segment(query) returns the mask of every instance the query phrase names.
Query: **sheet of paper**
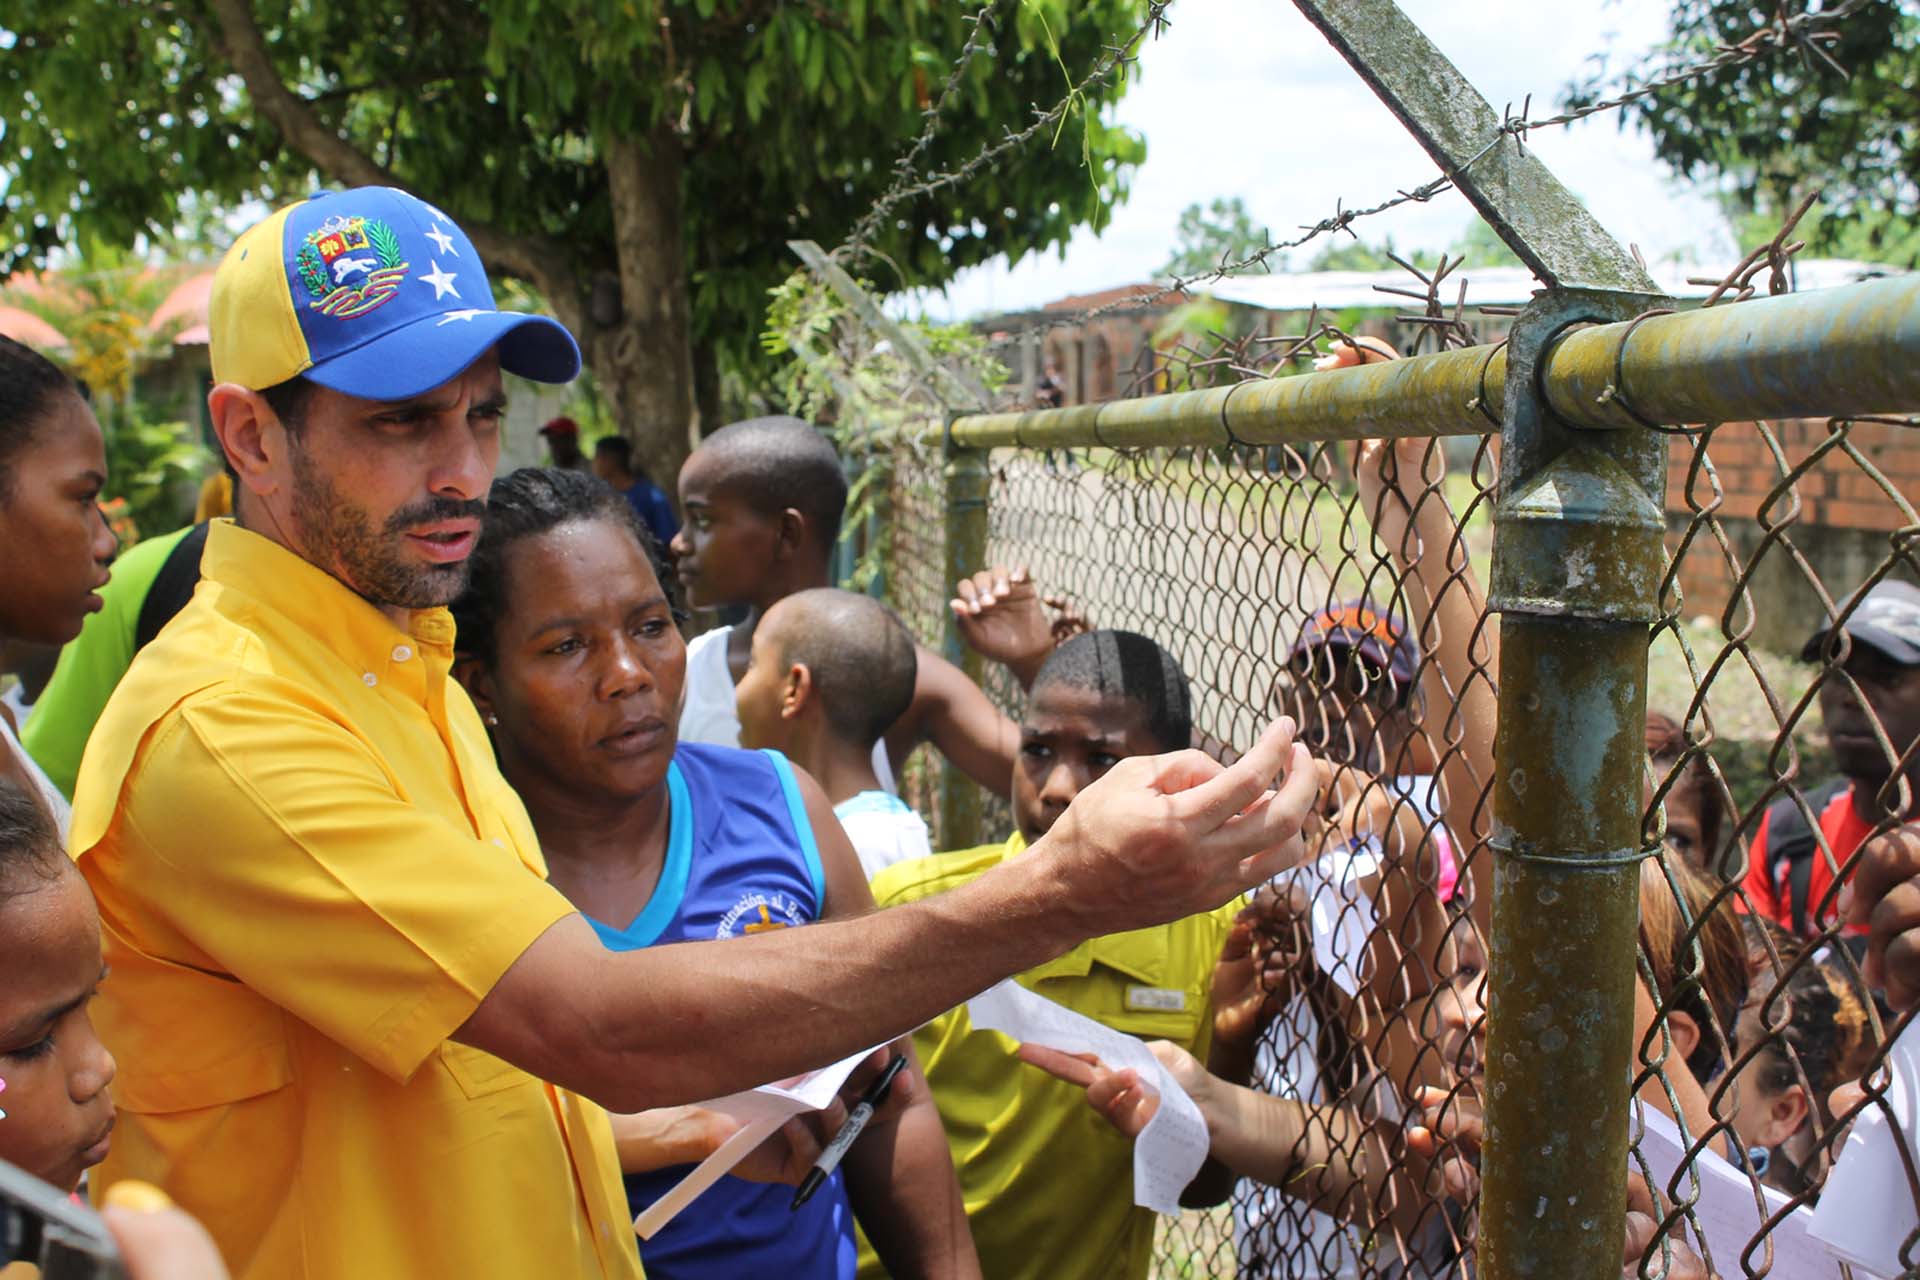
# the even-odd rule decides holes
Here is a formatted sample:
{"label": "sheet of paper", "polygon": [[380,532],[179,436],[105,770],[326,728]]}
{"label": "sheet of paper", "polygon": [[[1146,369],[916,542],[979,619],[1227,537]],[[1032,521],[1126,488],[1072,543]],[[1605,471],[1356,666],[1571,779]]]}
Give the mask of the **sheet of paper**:
{"label": "sheet of paper", "polygon": [[1361,887],[1361,878],[1378,873],[1381,861],[1378,843],[1368,838],[1281,873],[1271,882],[1278,886],[1299,885],[1309,896],[1309,924],[1315,963],[1348,997],[1354,996],[1367,977],[1367,942],[1377,925],[1377,912]]}
{"label": "sheet of paper", "polygon": [[[1711,1254],[1716,1273],[1725,1277],[1745,1274],[1741,1257],[1769,1219],[1787,1205],[1788,1198],[1771,1188],[1762,1187],[1764,1214],[1755,1199],[1755,1184],[1748,1174],[1710,1150],[1695,1155],[1688,1172],[1674,1180],[1686,1150],[1673,1119],[1635,1100],[1634,1107],[1638,1122],[1645,1125],[1638,1146],[1660,1194],[1682,1201],[1693,1199],[1693,1216]],[[1772,1248],[1770,1276],[1826,1280],[1841,1275],[1834,1256],[1808,1234],[1813,1214],[1803,1206],[1782,1219],[1766,1233]],[[1763,1248],[1754,1250],[1748,1267],[1758,1272],[1767,1259]],[[1630,1159],[1629,1168],[1639,1172],[1639,1162]]]}
{"label": "sheet of paper", "polygon": [[1909,1150],[1920,1154],[1920,1032],[1911,1021],[1886,1053],[1892,1077],[1884,1097],[1885,1105],[1870,1103],[1855,1122],[1827,1182],[1811,1227],[1814,1236],[1853,1266],[1857,1277],[1864,1270],[1885,1277],[1902,1273],[1898,1252],[1919,1223],[1898,1146],[1903,1136]]}
{"label": "sheet of paper", "polygon": [[855,1068],[874,1051],[869,1048],[828,1067],[699,1104],[741,1121],[742,1127],[661,1198],[634,1219],[634,1230],[643,1239],[650,1239],[677,1214],[775,1132],[788,1118],[828,1106]]}
{"label": "sheet of paper", "polygon": [[1169,1216],[1180,1214],[1179,1195],[1203,1165],[1209,1148],[1205,1123],[1196,1105],[1140,1040],[1111,1029],[1007,980],[974,998],[967,1006],[973,1027],[998,1031],[1015,1039],[1074,1053],[1092,1053],[1111,1068],[1131,1068],[1153,1084],[1161,1096],[1160,1106],[1134,1144],[1134,1203]]}

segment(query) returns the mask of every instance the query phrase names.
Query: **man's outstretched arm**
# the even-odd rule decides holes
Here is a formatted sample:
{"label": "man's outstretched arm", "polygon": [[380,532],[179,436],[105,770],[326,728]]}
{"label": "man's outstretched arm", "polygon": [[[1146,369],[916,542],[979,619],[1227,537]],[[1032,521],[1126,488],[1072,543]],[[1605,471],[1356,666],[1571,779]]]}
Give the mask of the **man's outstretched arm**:
{"label": "man's outstretched arm", "polygon": [[553,924],[510,966],[454,1037],[621,1112],[698,1101],[795,1074],[906,1033],[999,980],[1057,956],[1086,938],[1146,927],[1217,907],[1305,857],[1299,829],[1318,792],[1318,772],[1284,720],[1230,769],[1194,751],[1125,760],[1084,792],[1031,852],[951,892],[862,918],[729,940],[611,953],[577,913]]}

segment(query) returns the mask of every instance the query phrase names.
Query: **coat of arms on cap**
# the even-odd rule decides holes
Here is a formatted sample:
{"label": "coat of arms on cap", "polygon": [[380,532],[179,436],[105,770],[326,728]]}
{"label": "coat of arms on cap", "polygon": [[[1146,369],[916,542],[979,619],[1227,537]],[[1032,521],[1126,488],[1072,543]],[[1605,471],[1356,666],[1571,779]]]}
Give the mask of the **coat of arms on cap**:
{"label": "coat of arms on cap", "polygon": [[391,299],[406,276],[409,264],[403,261],[398,236],[382,221],[356,216],[344,218],[336,215],[326,219],[318,229],[308,235],[295,256],[300,279],[312,296],[311,307],[325,315],[346,320],[367,313]]}

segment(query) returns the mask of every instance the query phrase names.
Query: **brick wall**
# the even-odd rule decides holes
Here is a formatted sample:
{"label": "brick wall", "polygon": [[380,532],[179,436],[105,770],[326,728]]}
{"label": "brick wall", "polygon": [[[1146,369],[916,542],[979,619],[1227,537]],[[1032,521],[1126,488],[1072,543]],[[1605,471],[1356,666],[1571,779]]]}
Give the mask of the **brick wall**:
{"label": "brick wall", "polygon": [[[1826,447],[1834,435],[1824,420],[1794,420],[1771,425],[1786,467],[1752,424],[1728,424],[1715,431],[1709,451],[1723,496],[1717,513],[1739,563],[1750,566],[1757,640],[1765,647],[1791,651],[1817,626],[1823,607],[1808,570],[1837,601],[1882,563],[1896,543],[1908,550],[1898,575],[1920,582],[1920,530],[1898,537],[1908,518],[1870,474],[1841,447]],[[1879,423],[1859,423],[1847,428],[1845,438],[1908,503],[1920,502],[1920,430]],[[1728,604],[1737,577],[1724,552],[1703,528],[1685,551],[1678,578],[1688,616],[1719,616]],[[1692,511],[1712,503],[1713,488],[1703,471],[1688,489],[1695,450],[1689,442],[1676,438],[1671,454],[1667,496],[1671,544],[1688,528]],[[1803,569],[1779,542],[1767,543],[1765,526],[1786,525],[1786,537],[1807,564]],[[1799,467],[1819,452],[1819,457],[1790,487],[1799,507],[1779,489],[1787,472]]]}

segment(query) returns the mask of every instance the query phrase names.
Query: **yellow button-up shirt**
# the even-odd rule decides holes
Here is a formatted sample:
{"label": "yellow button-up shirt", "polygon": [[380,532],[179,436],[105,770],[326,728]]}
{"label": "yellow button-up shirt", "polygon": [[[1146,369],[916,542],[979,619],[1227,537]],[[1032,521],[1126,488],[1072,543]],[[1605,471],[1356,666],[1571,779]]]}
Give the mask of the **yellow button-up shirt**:
{"label": "yellow button-up shirt", "polygon": [[[1015,1042],[998,1032],[974,1030],[963,1005],[915,1032],[914,1042],[945,1128],[983,1274],[994,1280],[1144,1280],[1151,1265],[1156,1214],[1133,1203],[1133,1147],[1086,1103],[1084,1092],[1016,1059]],[[1211,977],[1239,903],[1169,924],[1095,939],[1016,977],[1023,986],[1110,1027],[1147,1039],[1168,1039],[1205,1059],[1211,1041]],[[1017,832],[1007,843],[897,864],[882,871],[871,883],[875,901],[882,909],[954,889],[1025,849]],[[864,1237],[859,1261],[862,1280],[886,1275]]]}
{"label": "yellow button-up shirt", "polygon": [[118,1060],[119,1127],[96,1187],[132,1176],[156,1183],[207,1225],[239,1280],[639,1277],[640,1271],[608,1122],[598,1107],[450,1038],[518,955],[572,908],[549,884],[528,816],[498,771],[473,706],[449,673],[454,624],[444,608],[415,612],[406,631],[328,574],[272,541],[223,521],[211,529],[195,598],[136,659],[92,734],[77,783],[71,847],[98,900],[111,975],[96,1005],[99,1030]]}

